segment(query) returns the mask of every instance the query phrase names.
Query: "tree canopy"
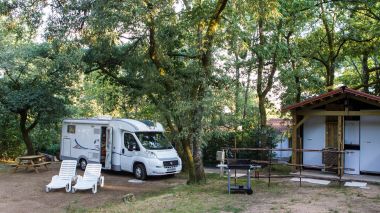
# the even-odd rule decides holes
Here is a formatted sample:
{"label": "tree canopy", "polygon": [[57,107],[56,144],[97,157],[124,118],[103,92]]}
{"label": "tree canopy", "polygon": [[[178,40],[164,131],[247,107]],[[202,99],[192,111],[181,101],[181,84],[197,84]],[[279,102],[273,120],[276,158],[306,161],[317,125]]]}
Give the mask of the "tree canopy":
{"label": "tree canopy", "polygon": [[[278,0],[179,0],[128,0],[124,1],[72,0],[30,1],[13,0],[0,2],[1,17],[0,66],[6,76],[0,80],[0,111],[11,112],[19,119],[20,129],[30,154],[33,150],[32,142],[27,133],[40,123],[56,123],[64,116],[95,116],[101,114],[111,114],[115,116],[158,120],[165,124],[189,172],[189,182],[196,183],[204,181],[203,161],[204,155],[203,150],[212,142],[210,138],[216,138],[216,133],[225,131],[237,134],[239,125],[243,127],[243,137],[234,137],[248,146],[271,146],[272,140],[268,135],[267,118],[283,116],[278,112],[281,107],[344,85],[380,96],[380,84],[379,41],[380,3],[375,0],[336,1]],[[12,125],[4,121],[3,125]],[[255,142],[254,135],[260,143]]]}

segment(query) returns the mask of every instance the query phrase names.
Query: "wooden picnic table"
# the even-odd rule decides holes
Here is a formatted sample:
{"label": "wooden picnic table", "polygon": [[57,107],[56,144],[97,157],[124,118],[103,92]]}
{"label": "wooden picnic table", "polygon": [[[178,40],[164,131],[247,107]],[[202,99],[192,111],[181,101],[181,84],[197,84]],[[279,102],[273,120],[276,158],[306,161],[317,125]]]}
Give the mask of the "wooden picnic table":
{"label": "wooden picnic table", "polygon": [[15,167],[14,173],[15,172],[16,172],[18,168],[25,168],[25,170],[28,170],[28,168],[33,168],[37,174],[38,172],[39,174],[38,168],[42,166],[43,166],[47,169],[48,169],[47,165],[51,164],[50,163],[45,161],[45,156],[43,155],[30,155],[26,156],[21,156],[16,159],[16,162],[18,163],[11,165]]}

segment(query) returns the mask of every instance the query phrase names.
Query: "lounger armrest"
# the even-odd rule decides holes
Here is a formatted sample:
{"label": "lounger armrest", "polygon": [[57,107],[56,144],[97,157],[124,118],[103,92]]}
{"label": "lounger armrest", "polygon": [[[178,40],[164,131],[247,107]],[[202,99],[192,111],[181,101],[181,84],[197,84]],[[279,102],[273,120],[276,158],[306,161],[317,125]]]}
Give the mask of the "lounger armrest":
{"label": "lounger armrest", "polygon": [[100,186],[101,187],[105,186],[104,185],[104,176],[100,176],[102,177],[99,177],[98,183]]}

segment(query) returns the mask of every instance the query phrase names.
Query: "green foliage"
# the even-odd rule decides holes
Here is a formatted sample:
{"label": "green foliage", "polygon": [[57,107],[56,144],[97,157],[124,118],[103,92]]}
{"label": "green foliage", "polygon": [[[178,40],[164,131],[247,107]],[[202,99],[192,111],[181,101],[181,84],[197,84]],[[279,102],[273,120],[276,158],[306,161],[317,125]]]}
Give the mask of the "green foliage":
{"label": "green foliage", "polygon": [[[30,135],[37,149],[52,153],[57,152],[60,130],[60,121],[64,116],[79,117],[92,117],[101,114],[109,114],[116,117],[156,120],[166,124],[171,137],[180,148],[185,143],[196,149],[203,143],[204,161],[213,164],[216,151],[225,146],[234,146],[235,138],[239,147],[261,147],[260,140],[265,133],[272,147],[276,139],[273,130],[258,127],[262,125],[258,120],[266,114],[280,114],[274,103],[285,106],[326,91],[331,82],[333,87],[344,84],[350,87],[369,87],[368,91],[374,94],[380,94],[380,56],[379,51],[380,25],[379,2],[374,0],[365,1],[351,1],[259,0],[228,1],[220,19],[211,21],[220,1],[166,1],[158,0],[146,1],[128,0],[90,1],[86,0],[50,1],[15,0],[0,2],[0,72],[6,73],[0,80],[0,143],[2,156],[17,156],[24,148],[19,130],[21,114],[26,113],[26,127],[33,127]],[[239,153],[243,157],[266,158],[257,154]],[[243,131],[237,133],[236,126],[243,126]],[[262,104],[258,111],[258,95]],[[45,9],[50,9],[51,14],[44,14]],[[365,79],[365,68],[368,72],[368,80]]]}
{"label": "green foliage", "polygon": [[59,156],[60,152],[60,144],[51,144],[46,150],[46,152],[43,152],[54,156]]}
{"label": "green foliage", "polygon": [[206,140],[205,144],[203,147],[203,160],[206,166],[207,165],[214,165],[218,163],[220,163],[216,161],[216,152],[222,150],[222,148],[230,147],[234,147],[234,143],[236,135],[234,132],[233,132],[218,130],[206,134],[205,140]]}
{"label": "green foliage", "polygon": [[35,145],[36,151],[37,151],[54,155],[57,153],[53,152],[59,150],[61,138],[61,125],[57,125],[56,123],[51,123],[53,124],[42,124],[36,127],[32,133],[31,136]]}
{"label": "green foliage", "polygon": [[[272,128],[268,127],[267,129],[263,130],[256,128],[252,128],[246,129],[240,132],[238,131],[231,131],[214,128],[217,129],[206,134],[206,141],[203,147],[203,159],[205,164],[212,165],[219,163],[216,159],[216,152],[220,151],[224,148],[234,148],[236,143],[236,148],[274,148],[277,142],[277,134]],[[268,160],[268,152],[258,151],[238,151],[236,157],[241,159],[262,160]],[[267,143],[270,146],[264,146],[259,139],[259,136],[264,132],[266,135],[268,140]],[[226,154],[228,158],[235,158],[235,153],[229,150]]]}
{"label": "green foliage", "polygon": [[[4,77],[0,79],[0,104],[5,113],[13,113],[18,120],[20,132],[30,155],[34,152],[30,132],[39,124],[43,124],[47,125],[59,122],[63,116],[68,114],[66,106],[69,102],[68,96],[72,90],[71,88],[73,80],[77,78],[76,71],[80,65],[81,53],[78,49],[69,44],[45,43],[37,44],[24,41],[19,41],[12,43],[0,43],[0,70],[4,72]],[[12,39],[11,36],[6,38]]]}
{"label": "green foliage", "polygon": [[18,128],[18,124],[16,121],[16,116],[12,114],[9,114],[0,104],[0,158],[11,159],[12,159],[23,154],[25,150],[25,147],[22,141]]}

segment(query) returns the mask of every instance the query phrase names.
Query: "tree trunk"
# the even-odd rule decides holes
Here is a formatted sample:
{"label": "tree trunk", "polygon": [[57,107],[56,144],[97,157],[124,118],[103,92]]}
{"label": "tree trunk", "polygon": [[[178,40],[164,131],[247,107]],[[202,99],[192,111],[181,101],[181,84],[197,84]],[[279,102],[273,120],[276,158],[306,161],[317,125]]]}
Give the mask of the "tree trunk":
{"label": "tree trunk", "polygon": [[[203,19],[199,22],[198,26],[197,38],[198,42],[197,47],[201,57],[197,57],[202,67],[199,74],[199,80],[192,87],[191,95],[190,95],[193,106],[187,115],[189,123],[189,134],[186,139],[181,141],[189,176],[188,183],[197,183],[205,179],[204,171],[201,152],[201,134],[203,129],[202,122],[204,114],[203,103],[207,90],[208,82],[212,74],[212,66],[211,62],[213,41],[221,18],[221,12],[225,9],[228,0],[219,0],[208,24],[207,31],[203,37],[204,23]],[[147,8],[150,12],[147,24],[149,32],[149,56],[159,72],[164,71],[165,67],[156,44],[154,19],[153,4],[147,0],[145,0]],[[167,91],[172,91],[172,85],[168,82],[164,80],[164,86]],[[185,2],[186,7],[188,8],[191,6]],[[193,149],[192,151],[191,145],[193,145]]]}
{"label": "tree trunk", "polygon": [[195,175],[195,179],[196,183],[200,183],[205,182],[206,178],[204,171],[204,169],[202,157],[202,153],[200,137],[194,137],[193,140],[193,149],[194,163]]}
{"label": "tree trunk", "polygon": [[293,51],[292,51],[290,43],[290,39],[293,33],[293,31],[290,31],[286,36],[286,40],[288,51],[288,52],[290,59],[292,71],[294,74],[294,80],[296,85],[296,89],[295,102],[296,103],[300,102],[301,98],[301,88],[299,74],[296,69],[296,62],[293,55]]}
{"label": "tree trunk", "polygon": [[27,149],[27,155],[34,155],[35,153],[34,147],[33,146],[32,141],[29,135],[30,129],[29,130],[26,126],[27,120],[27,112],[26,110],[19,112],[20,118],[20,128],[22,135],[22,137]]}
{"label": "tree trunk", "polygon": [[195,183],[196,181],[195,168],[193,156],[192,151],[190,145],[190,140],[186,139],[187,140],[183,139],[182,142],[182,146],[184,153],[185,158],[184,159],[187,167],[188,173],[188,184]]}
{"label": "tree trunk", "polygon": [[[262,147],[268,147],[268,142],[267,144],[268,139],[266,130],[267,120],[265,105],[267,95],[273,86],[274,76],[277,69],[277,46],[276,49],[272,51],[272,56],[271,60],[272,64],[269,75],[265,77],[267,80],[266,85],[264,82],[264,56],[259,52],[256,53],[258,66],[257,73],[258,71],[257,80],[257,93],[259,101],[260,123],[260,139]],[[264,21],[263,17],[259,17],[258,22],[259,45],[262,49],[266,44],[264,30]],[[281,21],[277,27],[277,31],[279,37],[280,30],[282,25]],[[280,42],[278,36],[275,43]]]}
{"label": "tree trunk", "polygon": [[193,146],[193,158],[194,168],[193,166],[195,177],[194,175],[194,179],[189,179],[195,183],[201,183],[205,181],[206,179],[205,175],[204,170],[202,155],[201,142],[203,126],[203,115],[204,117],[203,99],[205,91],[203,86],[202,85],[199,91],[201,93],[198,100],[195,101],[197,104],[192,114],[193,114],[193,118],[190,130],[190,142]]}
{"label": "tree trunk", "polygon": [[239,57],[237,51],[235,51],[235,88],[235,114],[236,118],[239,118],[240,110],[239,98],[240,96],[240,72]]}
{"label": "tree trunk", "polygon": [[301,88],[300,79],[298,75],[296,75],[295,77],[296,89],[296,93],[295,100],[296,102],[294,103],[299,103],[301,100]]}
{"label": "tree trunk", "polygon": [[248,70],[248,73],[246,85],[244,97],[243,115],[243,121],[246,118],[247,112],[248,97],[249,93],[250,81],[252,69],[252,68],[251,64]]}
{"label": "tree trunk", "polygon": [[292,70],[292,71],[294,74],[294,78],[296,86],[296,92],[295,99],[295,103],[299,103],[301,99],[301,88],[299,74],[296,69],[296,62],[293,55],[293,52],[290,45],[290,39],[293,33],[293,31],[290,31],[286,36],[286,41],[288,49],[288,52],[290,59]]}
{"label": "tree trunk", "polygon": [[[265,96],[263,93],[263,79],[264,63],[264,59],[261,53],[258,52],[257,55],[258,68],[257,73],[258,71],[257,80],[257,94],[259,99],[259,103],[260,123],[260,128],[263,128],[266,124],[266,119],[265,100]],[[265,43],[264,33],[263,24],[263,19],[260,17],[258,21],[259,39],[259,46],[263,46]]]}
{"label": "tree trunk", "polygon": [[[378,84],[375,84],[374,89],[375,87],[375,95],[380,95],[380,83],[376,83]],[[375,74],[376,78],[376,82],[380,82],[380,71],[376,71],[376,76]]]}
{"label": "tree trunk", "polygon": [[265,103],[265,97],[262,95],[258,95],[259,103],[260,122],[260,126],[262,129],[265,128],[267,120],[266,114]]}
{"label": "tree trunk", "polygon": [[326,68],[327,72],[326,86],[327,90],[328,91],[332,91],[334,88],[333,89],[334,81],[335,70],[333,65],[331,65]]}
{"label": "tree trunk", "polygon": [[328,48],[328,59],[326,63],[325,61],[326,75],[326,87],[328,91],[332,91],[333,90],[335,71],[335,62],[336,58],[339,53],[339,48],[336,54],[334,46],[335,42],[335,38],[334,25],[330,26],[327,18],[325,8],[322,6],[324,5],[322,0],[320,0],[320,5],[322,24],[323,24],[327,40]]}
{"label": "tree trunk", "polygon": [[[216,30],[219,24],[221,17],[221,12],[225,9],[228,0],[219,0],[208,24],[207,29],[204,37],[202,31],[202,27],[198,26],[198,39],[200,42],[201,38],[203,42],[199,43],[199,52],[201,52],[200,63],[202,67],[199,84],[194,86],[192,93],[192,99],[195,105],[193,109],[192,117],[193,117],[192,127],[190,130],[190,141],[193,146],[193,160],[194,164],[192,168],[188,168],[194,171],[189,171],[189,183],[199,183],[205,180],[205,176],[202,158],[201,142],[203,126],[204,109],[203,104],[205,96],[207,91],[208,85],[208,81],[212,74],[212,48]],[[193,172],[194,176],[191,176]]]}
{"label": "tree trunk", "polygon": [[362,56],[362,84],[364,85],[363,90],[363,92],[369,93],[369,73],[368,60],[369,52],[365,51]]}

